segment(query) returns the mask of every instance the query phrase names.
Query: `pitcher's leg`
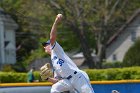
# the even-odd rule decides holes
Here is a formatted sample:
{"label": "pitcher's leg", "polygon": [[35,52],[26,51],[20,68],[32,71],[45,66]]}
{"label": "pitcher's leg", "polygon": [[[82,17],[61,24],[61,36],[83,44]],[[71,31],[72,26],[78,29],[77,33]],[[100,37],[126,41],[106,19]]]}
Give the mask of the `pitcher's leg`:
{"label": "pitcher's leg", "polygon": [[66,91],[72,90],[71,83],[66,79],[64,79],[57,82],[58,83],[53,84],[51,89],[51,93],[60,93]]}
{"label": "pitcher's leg", "polygon": [[81,93],[94,93],[94,91],[91,85],[89,80],[82,74],[79,74],[77,78],[73,81],[75,81],[75,83],[73,83],[73,85],[78,92]]}

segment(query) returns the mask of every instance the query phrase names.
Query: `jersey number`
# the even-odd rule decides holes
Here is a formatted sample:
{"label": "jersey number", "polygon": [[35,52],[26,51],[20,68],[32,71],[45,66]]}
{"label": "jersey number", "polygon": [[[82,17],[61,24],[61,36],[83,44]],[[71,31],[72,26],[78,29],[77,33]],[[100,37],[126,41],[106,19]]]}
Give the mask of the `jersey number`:
{"label": "jersey number", "polygon": [[65,60],[60,59],[57,61],[57,65],[58,63],[61,67],[63,65],[64,61]]}

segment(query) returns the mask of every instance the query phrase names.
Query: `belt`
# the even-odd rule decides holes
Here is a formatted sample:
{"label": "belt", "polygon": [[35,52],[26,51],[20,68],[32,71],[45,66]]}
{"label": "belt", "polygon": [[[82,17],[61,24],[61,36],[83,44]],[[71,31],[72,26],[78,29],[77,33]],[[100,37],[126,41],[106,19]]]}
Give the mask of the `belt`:
{"label": "belt", "polygon": [[[72,78],[72,75],[69,75],[67,78],[68,80]],[[75,71],[74,74],[77,74],[77,71]]]}

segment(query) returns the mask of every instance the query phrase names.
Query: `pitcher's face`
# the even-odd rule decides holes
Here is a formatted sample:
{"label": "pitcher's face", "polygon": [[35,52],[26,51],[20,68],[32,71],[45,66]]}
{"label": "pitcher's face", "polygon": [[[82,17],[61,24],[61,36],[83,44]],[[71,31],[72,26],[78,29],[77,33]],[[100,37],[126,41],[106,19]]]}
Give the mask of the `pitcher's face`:
{"label": "pitcher's face", "polygon": [[51,45],[48,45],[44,47],[46,53],[51,54]]}

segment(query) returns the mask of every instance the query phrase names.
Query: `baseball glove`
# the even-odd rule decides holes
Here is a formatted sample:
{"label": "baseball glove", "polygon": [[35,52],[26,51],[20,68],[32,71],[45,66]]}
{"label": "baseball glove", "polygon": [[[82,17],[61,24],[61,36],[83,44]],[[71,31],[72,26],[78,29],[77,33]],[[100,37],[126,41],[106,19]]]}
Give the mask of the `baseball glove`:
{"label": "baseball glove", "polygon": [[41,71],[40,74],[42,80],[47,80],[50,76],[51,78],[53,74],[49,63],[47,63],[41,67],[40,70]]}

